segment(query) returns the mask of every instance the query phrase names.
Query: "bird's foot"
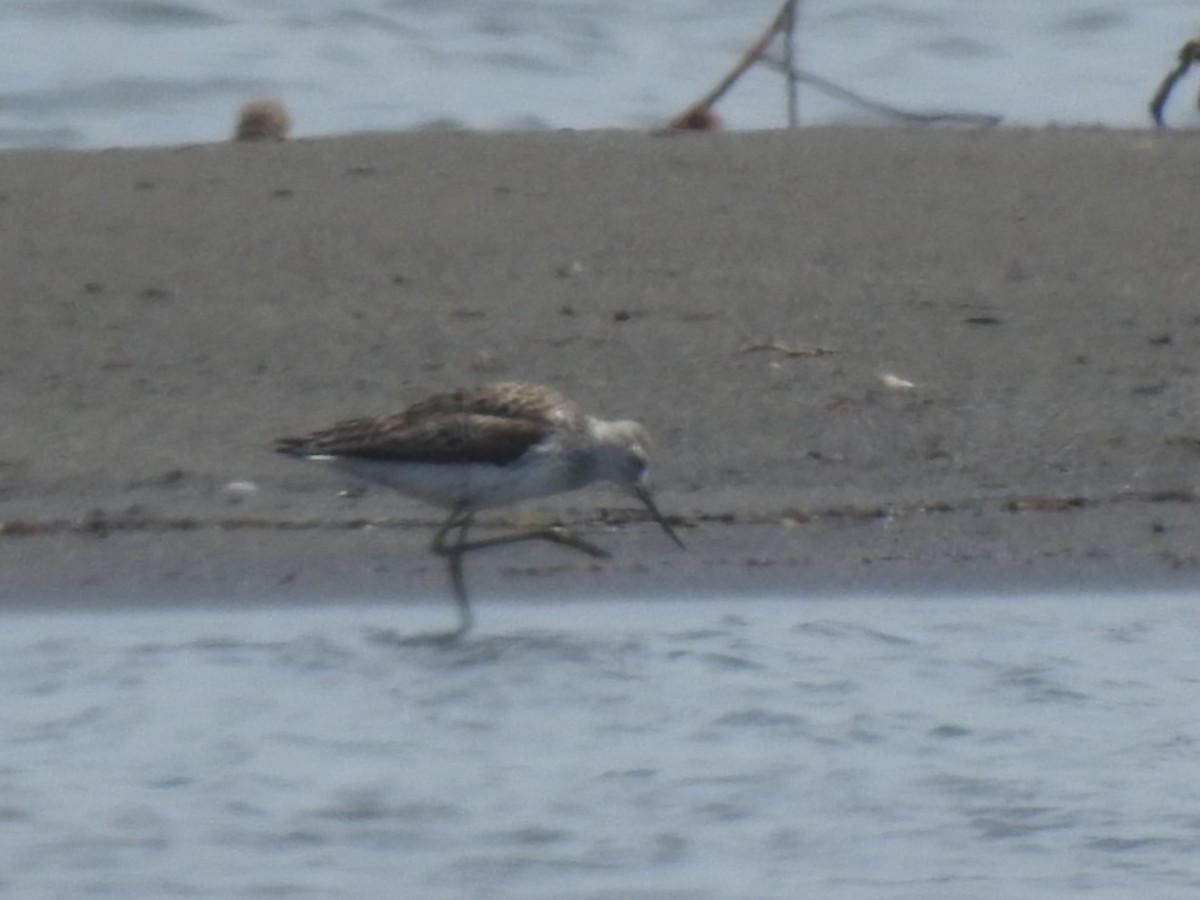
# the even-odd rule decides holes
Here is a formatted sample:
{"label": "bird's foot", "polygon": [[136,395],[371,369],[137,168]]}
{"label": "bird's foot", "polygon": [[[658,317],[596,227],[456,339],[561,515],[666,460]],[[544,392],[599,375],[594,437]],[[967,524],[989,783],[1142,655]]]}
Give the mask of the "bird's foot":
{"label": "bird's foot", "polygon": [[612,557],[610,552],[580,537],[562,526],[551,526],[538,533],[547,541],[576,549],[600,559],[607,559]]}

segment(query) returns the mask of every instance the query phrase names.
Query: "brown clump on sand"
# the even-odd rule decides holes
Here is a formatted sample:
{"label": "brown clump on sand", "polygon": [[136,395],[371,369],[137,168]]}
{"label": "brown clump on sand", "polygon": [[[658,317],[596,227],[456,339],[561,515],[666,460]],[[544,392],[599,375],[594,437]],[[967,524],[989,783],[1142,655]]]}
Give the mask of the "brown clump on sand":
{"label": "brown clump on sand", "polygon": [[724,123],[721,117],[709,107],[697,107],[688,110],[669,123],[668,128],[672,130],[690,131],[719,131],[724,129]]}
{"label": "brown clump on sand", "polygon": [[234,141],[247,141],[282,140],[286,138],[291,126],[291,118],[282,103],[273,99],[264,99],[246,103],[240,110],[234,137]]}

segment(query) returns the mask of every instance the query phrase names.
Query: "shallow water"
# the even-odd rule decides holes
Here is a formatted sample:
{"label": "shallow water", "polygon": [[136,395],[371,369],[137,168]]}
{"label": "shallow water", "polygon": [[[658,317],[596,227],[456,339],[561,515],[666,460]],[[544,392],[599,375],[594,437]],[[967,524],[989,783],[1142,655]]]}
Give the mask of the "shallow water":
{"label": "shallow water", "polygon": [[[523,0],[519,2],[374,0],[6,0],[0,3],[0,146],[85,148],[223,140],[231,133],[235,111],[243,102],[263,96],[281,97],[293,113],[296,135],[438,127],[498,128],[657,128],[710,89],[774,18],[782,0]],[[799,52],[803,68],[879,101],[915,110],[953,110],[999,115],[1008,125],[1101,124],[1117,127],[1148,127],[1147,103],[1182,45],[1200,30],[1195,0],[1143,0],[1115,4],[1103,0],[805,0],[800,9]],[[781,80],[761,67],[745,79],[718,109],[733,128],[777,128],[786,122]],[[807,86],[800,92],[803,123],[889,121]],[[1195,73],[1180,86],[1167,118],[1179,127],[1200,127],[1194,101],[1200,74]]]}
{"label": "shallow water", "polygon": [[1194,774],[1200,732],[1200,610],[1191,596],[874,598],[479,604],[479,632],[454,647],[410,642],[398,635],[450,622],[444,607],[341,606],[245,611],[6,615],[0,635],[0,894],[7,898],[321,897],[524,898],[774,898],[786,896],[877,898],[1192,898],[1200,886],[1200,783]]}

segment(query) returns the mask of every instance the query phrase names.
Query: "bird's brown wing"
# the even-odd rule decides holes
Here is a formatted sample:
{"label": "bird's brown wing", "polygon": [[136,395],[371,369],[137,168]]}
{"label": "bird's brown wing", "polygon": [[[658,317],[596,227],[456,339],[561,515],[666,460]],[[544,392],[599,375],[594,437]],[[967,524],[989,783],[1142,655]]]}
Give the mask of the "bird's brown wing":
{"label": "bird's brown wing", "polygon": [[520,382],[496,382],[434,395],[412,405],[398,415],[412,422],[450,413],[469,413],[508,419],[524,419],[532,421],[547,422],[577,415],[574,405],[556,391],[544,386]]}
{"label": "bird's brown wing", "polygon": [[501,465],[513,462],[546,435],[547,423],[534,420],[463,412],[433,412],[426,410],[420,415],[412,415],[417,406],[396,415],[350,419],[304,436],[283,438],[275,445],[279,452],[295,456],[328,455],[401,462],[450,463],[486,463]]}

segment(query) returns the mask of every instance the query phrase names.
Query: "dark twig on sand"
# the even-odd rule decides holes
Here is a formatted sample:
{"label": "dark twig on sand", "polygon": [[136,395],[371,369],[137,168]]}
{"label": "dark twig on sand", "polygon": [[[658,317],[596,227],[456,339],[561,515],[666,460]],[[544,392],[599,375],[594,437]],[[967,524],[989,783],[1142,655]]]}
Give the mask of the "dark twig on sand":
{"label": "dark twig on sand", "polygon": [[781,341],[772,340],[768,341],[748,344],[739,349],[739,353],[766,351],[778,352],[789,358],[802,357],[821,357],[838,353],[836,349],[818,345],[813,346],[788,344]]}
{"label": "dark twig on sand", "polygon": [[[921,113],[908,111],[866,98],[829,80],[802,69],[796,64],[795,37],[799,0],[787,0],[766,31],[746,52],[734,68],[710,91],[674,118],[667,126],[669,130],[715,130],[721,121],[712,110],[713,105],[724,96],[747,70],[760,63],[783,73],[787,86],[787,118],[789,129],[799,125],[799,83],[806,83],[829,95],[859,106],[871,112],[914,124],[950,123],[985,126],[998,124],[1001,120],[999,116],[972,113],[940,112]],[[777,36],[782,36],[782,54],[778,59],[768,51]]]}
{"label": "dark twig on sand", "polygon": [[[1178,54],[1178,65],[1167,74],[1154,95],[1149,106],[1150,112],[1158,128],[1165,128],[1164,109],[1168,99],[1177,81],[1186,73],[1193,63],[1200,62],[1200,37],[1184,43]],[[1197,98],[1198,105],[1200,105],[1200,97]]]}

